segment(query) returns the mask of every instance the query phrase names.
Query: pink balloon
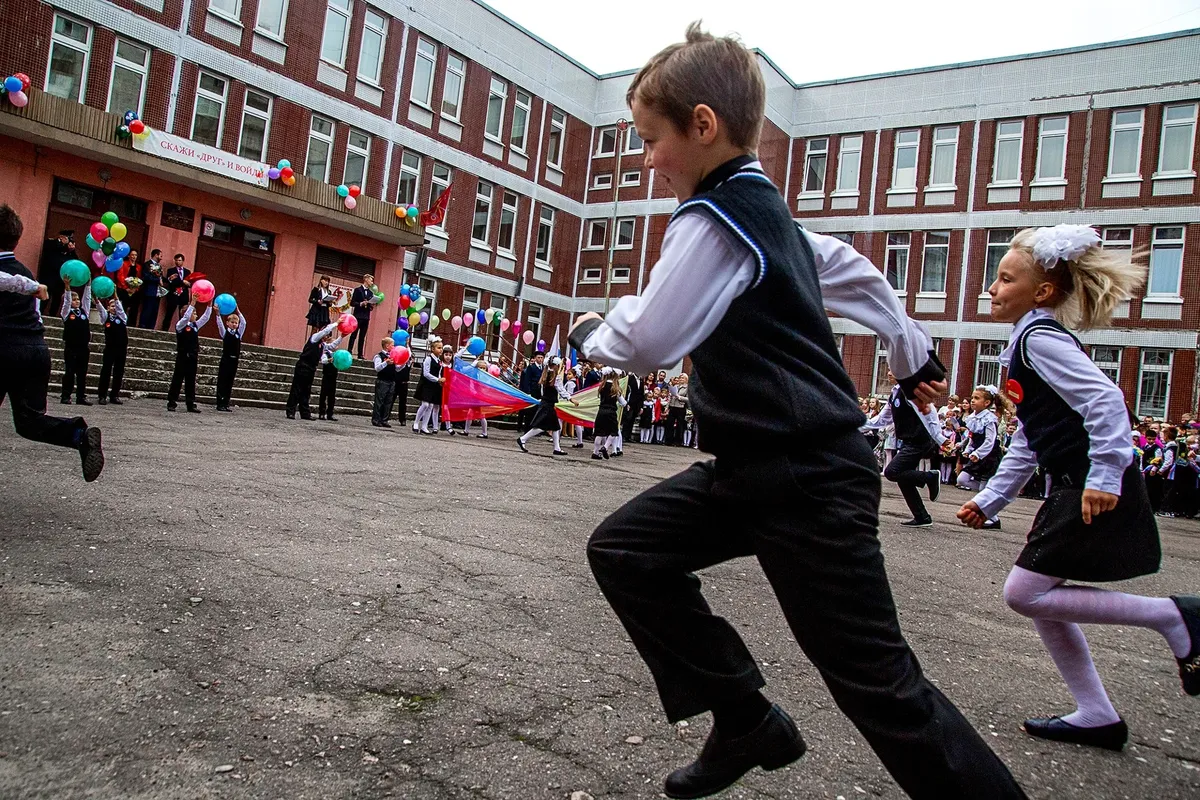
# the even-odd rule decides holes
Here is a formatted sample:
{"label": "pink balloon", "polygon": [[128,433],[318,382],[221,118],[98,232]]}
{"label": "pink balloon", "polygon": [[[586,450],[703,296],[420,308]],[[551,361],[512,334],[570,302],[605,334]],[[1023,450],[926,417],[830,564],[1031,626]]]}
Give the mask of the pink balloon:
{"label": "pink balloon", "polygon": [[96,267],[100,268],[104,266],[106,258],[102,250],[96,250],[92,252],[92,259]]}
{"label": "pink balloon", "polygon": [[11,103],[16,107],[20,108],[26,106],[28,102],[28,97],[23,90],[17,92],[9,93],[8,97]]}
{"label": "pink balloon", "polygon": [[491,376],[497,377],[501,374],[501,370],[499,366],[495,364],[493,364],[488,367],[488,371]]}
{"label": "pink balloon", "polygon": [[192,284],[191,291],[194,298],[197,302],[204,303],[210,302],[215,296],[215,287],[211,282],[205,279],[201,279],[196,281]]}
{"label": "pink balloon", "polygon": [[344,335],[348,335],[357,330],[358,326],[357,319],[351,314],[347,313],[343,313],[338,321],[338,331]]}
{"label": "pink balloon", "polygon": [[474,314],[463,314],[461,319],[462,325],[469,329],[473,323],[475,319]]}
{"label": "pink balloon", "polygon": [[391,349],[390,354],[393,362],[396,367],[403,367],[410,360],[411,353],[407,347],[396,346]]}
{"label": "pink balloon", "polygon": [[458,331],[462,325],[462,319],[456,316],[451,318],[450,323],[454,331]]}
{"label": "pink balloon", "polygon": [[500,324],[500,328],[502,332],[508,330],[511,325],[511,321],[506,318],[502,318]]}
{"label": "pink balloon", "polygon": [[535,336],[534,331],[526,330],[522,337],[523,342],[527,345],[532,344],[534,340]]}
{"label": "pink balloon", "polygon": [[522,322],[518,321],[513,322],[511,327],[514,332],[514,337],[520,333],[522,326]]}
{"label": "pink balloon", "polygon": [[347,210],[352,210],[356,208],[357,202],[356,198],[352,196],[347,196],[344,200],[344,205]]}

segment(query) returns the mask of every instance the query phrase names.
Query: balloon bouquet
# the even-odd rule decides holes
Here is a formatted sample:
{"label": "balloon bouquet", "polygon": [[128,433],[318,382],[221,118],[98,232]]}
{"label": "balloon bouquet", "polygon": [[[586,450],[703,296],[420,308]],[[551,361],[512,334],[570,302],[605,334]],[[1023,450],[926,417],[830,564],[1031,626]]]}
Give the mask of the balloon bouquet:
{"label": "balloon bouquet", "polygon": [[8,101],[17,108],[24,108],[28,103],[28,97],[27,93],[31,84],[30,78],[25,73],[17,73],[5,78],[0,86],[0,93],[7,97]]}

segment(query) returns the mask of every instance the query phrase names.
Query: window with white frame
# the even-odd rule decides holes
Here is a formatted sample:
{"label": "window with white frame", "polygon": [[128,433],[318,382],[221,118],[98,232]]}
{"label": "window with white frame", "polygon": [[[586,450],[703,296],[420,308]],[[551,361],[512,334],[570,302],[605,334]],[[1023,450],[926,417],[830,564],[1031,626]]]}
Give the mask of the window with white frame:
{"label": "window with white frame", "polygon": [[585,249],[601,249],[605,246],[607,239],[607,228],[608,220],[600,219],[589,220],[588,227],[588,232]]}
{"label": "window with white frame", "polygon": [[839,142],[838,167],[836,193],[858,194],[859,186],[863,140],[863,135],[842,136]]}
{"label": "window with white frame", "polygon": [[108,112],[122,114],[130,109],[142,115],[150,60],[149,48],[119,38],[116,43],[108,106]]}
{"label": "window with white frame", "polygon": [[599,267],[589,267],[582,270],[580,282],[586,284],[596,284],[601,282],[603,275],[603,268]]}
{"label": "window with white frame", "polygon": [[[452,179],[452,169],[447,165],[435,161],[433,166],[430,193],[427,208],[433,208],[440,197],[450,186]],[[435,229],[444,231],[446,218],[443,218],[441,224],[429,226]]]}
{"label": "window with white frame", "polygon": [[873,389],[872,394],[879,396],[886,396],[890,394],[892,383],[888,376],[889,368],[888,361],[888,351],[880,339],[876,336],[876,352],[873,367],[872,385]]}
{"label": "window with white frame", "polygon": [[635,125],[629,125],[626,130],[625,134],[624,151],[627,154],[635,154],[643,152],[644,148],[644,143],[637,131]]}
{"label": "window with white frame", "polygon": [[616,126],[600,129],[597,136],[597,147],[595,155],[598,157],[607,156],[613,156],[616,152],[616,147],[618,139],[618,132]]}
{"label": "window with white frame", "polygon": [[534,332],[534,341],[541,340],[544,310],[542,306],[531,303],[528,307],[525,329]]}
{"label": "window with white frame", "polygon": [[418,37],[410,95],[411,101],[428,108],[431,104],[433,77],[437,55],[437,48],[435,44],[423,38]]}
{"label": "window with white frame", "polygon": [[229,18],[236,20],[240,18],[240,0],[209,0],[208,7],[210,10],[215,11]]}
{"label": "window with white frame", "polygon": [[518,195],[509,191],[503,191],[497,245],[498,250],[511,254],[514,252],[515,230],[518,208]]}
{"label": "window with white frame", "polygon": [[447,56],[447,61],[441,109],[442,115],[453,121],[459,121],[465,81],[466,61],[455,53],[451,52]]}
{"label": "window with white frame", "polygon": [[239,138],[238,153],[241,157],[256,161],[264,161],[271,115],[272,98],[262,93],[247,88],[245,96],[241,129]]}
{"label": "window with white frame", "polygon": [[82,103],[91,45],[91,27],[83,23],[56,13],[51,39],[50,54],[45,87],[46,93]]}
{"label": "window with white frame", "polygon": [[387,34],[387,17],[368,6],[365,12],[358,66],[358,77],[369,83],[379,85]]}
{"label": "window with white frame", "polygon": [[885,276],[888,283],[895,291],[902,292],[906,290],[908,260],[911,237],[911,233],[888,233],[887,242]]}
{"label": "window with white frame", "polygon": [[398,205],[412,205],[417,203],[418,197],[417,193],[420,179],[421,156],[416,152],[405,150],[401,156],[398,188],[396,201]]}
{"label": "window with white frame", "polygon": [[1158,420],[1166,419],[1169,402],[1173,351],[1164,349],[1142,349],[1141,354],[1138,385],[1138,394],[1136,414],[1139,418],[1148,416]]}
{"label": "window with white frame", "polygon": [[540,211],[539,222],[535,253],[535,261],[542,265],[548,265],[551,254],[555,213],[553,208],[543,205]]}
{"label": "window with white frame", "polygon": [[632,249],[635,234],[636,222],[635,218],[623,218],[617,220],[614,248],[618,250]]}
{"label": "window with white frame", "polygon": [[198,143],[216,147],[220,146],[227,89],[227,81],[202,71],[198,80],[197,93],[190,139]]}
{"label": "window with white frame", "polygon": [[325,18],[325,23],[321,49],[321,58],[326,61],[339,67],[344,67],[351,17],[351,0],[328,0]]}
{"label": "window with white frame", "polygon": [[514,149],[524,152],[526,148],[526,143],[528,132],[528,124],[532,98],[530,94],[522,90],[517,90],[515,100],[511,129],[510,146]]}
{"label": "window with white frame", "polygon": [[311,119],[309,136],[304,175],[315,180],[327,182],[329,177],[330,156],[332,148],[334,125],[332,121],[314,114]]}
{"label": "window with white frame", "polygon": [[547,164],[556,168],[561,166],[566,132],[566,113],[557,109],[552,109],[547,147]]}
{"label": "window with white frame", "polygon": [[612,186],[612,174],[608,172],[598,172],[593,177],[592,188],[597,190],[610,189]]}
{"label": "window with white frame", "polygon": [[499,77],[492,76],[490,84],[486,113],[484,131],[485,136],[498,141],[500,140],[503,123],[505,104],[508,91],[508,83]]}
{"label": "window with white frame", "polygon": [[1090,355],[1093,362],[1114,384],[1119,384],[1121,348],[1112,346],[1092,346]]}
{"label": "window with white frame", "polygon": [[1021,159],[1024,123],[1020,120],[998,122],[996,130],[996,144],[992,180],[993,184],[1019,184],[1021,180]]}
{"label": "window with white frame", "polygon": [[472,239],[473,243],[487,246],[490,227],[491,212],[494,189],[492,184],[480,180],[478,184],[472,224]]}
{"label": "window with white frame", "polygon": [[949,250],[949,232],[927,232],[925,236],[922,267],[921,284],[921,293],[945,293]]}
{"label": "window with white frame", "polygon": [[614,266],[612,270],[610,283],[629,283],[631,271],[630,267],[626,266]]}
{"label": "window with white frame", "polygon": [[1144,109],[1114,111],[1112,119],[1107,177],[1134,177],[1140,175],[1140,158]]}
{"label": "window with white frame", "polygon": [[462,310],[462,315],[469,314],[473,316],[477,313],[481,306],[481,294],[480,290],[471,288],[464,288],[464,294]]}
{"label": "window with white frame", "polygon": [[640,185],[641,174],[641,170],[629,170],[631,171],[626,171],[621,174],[620,185],[622,187],[631,187]]}
{"label": "window with white frame", "polygon": [[1133,229],[1129,227],[1120,227],[1118,228],[1104,228],[1101,233],[1101,244],[1104,249],[1121,251],[1130,255],[1132,251]]}
{"label": "window with white frame", "polygon": [[828,154],[828,138],[814,138],[807,140],[802,193],[824,193],[826,166]]}
{"label": "window with white frame", "polygon": [[1197,118],[1197,103],[1179,105],[1169,105],[1164,107],[1158,173],[1163,174],[1181,173],[1190,175],[1194,171],[1192,162]]}
{"label": "window with white frame", "polygon": [[1147,295],[1178,297],[1180,292],[1184,241],[1184,227],[1158,227],[1153,229],[1147,290]]}
{"label": "window with white frame", "polygon": [[[421,294],[427,301],[427,305],[430,310],[430,316],[434,315],[432,310],[436,307],[437,283],[436,279],[421,274],[414,282],[420,287]],[[427,339],[429,334],[428,323],[420,324],[409,329],[410,336],[414,339]],[[408,313],[406,310],[398,313]]]}
{"label": "window with white frame", "polygon": [[364,132],[351,128],[348,134],[346,159],[342,183],[348,185],[357,185],[361,188],[365,187],[368,175],[371,143],[370,136]]}
{"label": "window with white frame", "polygon": [[915,189],[916,183],[916,172],[918,159],[920,131],[916,129],[897,131],[895,135],[895,150],[892,189]]}
{"label": "window with white frame", "polygon": [[936,127],[933,132],[933,143],[932,162],[929,187],[951,187],[955,185],[958,132],[958,126]]}
{"label": "window with white frame", "polygon": [[277,38],[282,39],[286,20],[287,0],[259,0],[257,14],[256,29]]}
{"label": "window with white frame", "polygon": [[1000,262],[1010,249],[1009,245],[1016,233],[1015,229],[994,229],[987,232],[987,244],[986,249],[983,282],[981,293],[986,294],[990,286],[996,281]]}
{"label": "window with white frame", "polygon": [[1001,370],[1000,356],[1004,346],[1003,342],[983,341],[978,343],[973,386],[988,385],[999,386]]}
{"label": "window with white frame", "polygon": [[1065,166],[1068,120],[1066,116],[1041,118],[1039,125],[1039,138],[1036,173],[1035,177],[1036,181],[1065,181]]}

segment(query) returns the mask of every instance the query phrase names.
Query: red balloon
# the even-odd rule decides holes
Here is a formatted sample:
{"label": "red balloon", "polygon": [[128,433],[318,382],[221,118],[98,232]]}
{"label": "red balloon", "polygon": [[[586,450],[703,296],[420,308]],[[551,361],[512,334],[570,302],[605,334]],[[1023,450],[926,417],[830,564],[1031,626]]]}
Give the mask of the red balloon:
{"label": "red balloon", "polygon": [[352,185],[348,187],[349,195],[351,197],[357,198],[361,193],[361,188],[357,185]]}
{"label": "red balloon", "polygon": [[342,335],[349,335],[355,332],[358,327],[357,319],[351,314],[347,313],[343,313],[339,319],[337,328]]}
{"label": "red balloon", "polygon": [[406,347],[395,346],[391,349],[390,354],[393,364],[397,367],[402,367],[407,364],[411,356],[410,350]]}
{"label": "red balloon", "polygon": [[145,129],[144,123],[140,120],[134,120],[129,123],[129,129],[132,134],[141,134]]}
{"label": "red balloon", "polygon": [[402,310],[407,310],[411,304],[412,301],[410,296],[406,295],[401,295],[399,299],[399,305]]}
{"label": "red balloon", "polygon": [[22,91],[27,92],[31,85],[31,80],[28,75],[21,73],[15,73],[13,77],[15,77],[22,82]]}
{"label": "red balloon", "polygon": [[282,178],[285,180],[292,177],[294,174],[294,170],[290,167],[286,167],[280,170],[281,179]]}

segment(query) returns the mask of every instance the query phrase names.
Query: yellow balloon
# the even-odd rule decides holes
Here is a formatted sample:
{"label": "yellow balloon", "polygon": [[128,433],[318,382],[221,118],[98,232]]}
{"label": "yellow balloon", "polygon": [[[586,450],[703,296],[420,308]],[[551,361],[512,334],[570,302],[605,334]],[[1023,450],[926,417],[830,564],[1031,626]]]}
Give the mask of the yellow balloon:
{"label": "yellow balloon", "polygon": [[441,319],[437,316],[430,316],[428,326],[431,331],[436,329]]}
{"label": "yellow balloon", "polygon": [[410,325],[415,327],[420,324],[420,314],[415,312],[410,314],[408,318]]}
{"label": "yellow balloon", "polygon": [[115,241],[120,242],[127,236],[127,228],[125,224],[118,222],[110,227],[109,234]]}

